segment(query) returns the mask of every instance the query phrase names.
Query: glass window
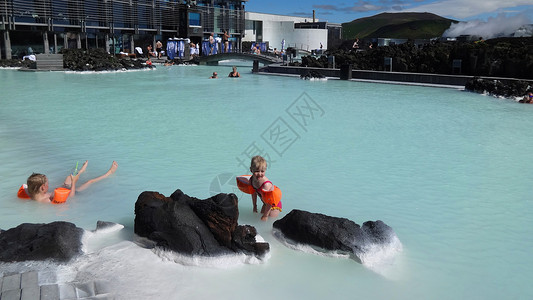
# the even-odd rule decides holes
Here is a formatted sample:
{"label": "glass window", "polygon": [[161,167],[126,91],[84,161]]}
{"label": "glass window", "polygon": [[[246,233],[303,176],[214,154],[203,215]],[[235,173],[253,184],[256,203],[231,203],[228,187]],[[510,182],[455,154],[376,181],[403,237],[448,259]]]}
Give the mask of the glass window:
{"label": "glass window", "polygon": [[189,25],[192,26],[201,26],[201,22],[200,22],[201,17],[200,13],[196,13],[190,12],[189,15]]}

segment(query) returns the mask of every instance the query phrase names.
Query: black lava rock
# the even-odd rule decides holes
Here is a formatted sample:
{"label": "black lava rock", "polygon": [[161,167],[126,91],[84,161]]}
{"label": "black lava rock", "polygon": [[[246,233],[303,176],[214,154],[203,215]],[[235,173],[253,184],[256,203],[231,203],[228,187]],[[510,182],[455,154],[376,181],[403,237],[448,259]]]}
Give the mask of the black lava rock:
{"label": "black lava rock", "polygon": [[256,233],[255,228],[248,226],[241,226],[237,224],[238,216],[238,198],[233,194],[219,194],[204,200],[187,196],[180,190],[176,190],[169,198],[159,193],[146,191],[140,194],[135,205],[135,219],[134,230],[137,235],[147,238],[155,242],[156,246],[188,255],[215,256],[234,253],[241,253],[262,257],[269,249],[268,243],[257,243],[255,239]]}
{"label": "black lava rock", "polygon": [[274,222],[273,227],[281,232],[283,236],[297,243],[308,245],[330,251],[338,251],[351,254],[360,262],[360,258],[371,246],[391,244],[396,235],[392,229],[382,221],[367,221],[361,226],[348,219],[329,216],[323,214],[315,213],[299,210],[293,210],[281,219]]}
{"label": "black lava rock", "polygon": [[5,231],[0,234],[0,261],[8,262],[34,260],[47,260],[49,259],[62,262],[68,261],[82,253],[82,244],[81,240],[84,230],[75,226],[74,224],[66,222],[54,222],[47,224],[32,224],[26,223]]}

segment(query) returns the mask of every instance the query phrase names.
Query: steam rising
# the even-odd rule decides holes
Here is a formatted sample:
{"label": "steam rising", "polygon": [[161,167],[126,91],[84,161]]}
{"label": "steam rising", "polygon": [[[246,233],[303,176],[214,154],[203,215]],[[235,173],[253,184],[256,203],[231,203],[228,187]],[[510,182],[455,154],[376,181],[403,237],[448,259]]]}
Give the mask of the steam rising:
{"label": "steam rising", "polygon": [[[475,20],[466,22],[453,23],[443,34],[443,37],[457,37],[461,35],[475,35],[488,39],[500,37],[511,37],[521,28],[523,28],[530,23],[530,19],[524,14],[513,16],[508,16],[504,14],[501,14],[496,17],[491,17],[486,21]],[[530,32],[529,36],[531,36]]]}

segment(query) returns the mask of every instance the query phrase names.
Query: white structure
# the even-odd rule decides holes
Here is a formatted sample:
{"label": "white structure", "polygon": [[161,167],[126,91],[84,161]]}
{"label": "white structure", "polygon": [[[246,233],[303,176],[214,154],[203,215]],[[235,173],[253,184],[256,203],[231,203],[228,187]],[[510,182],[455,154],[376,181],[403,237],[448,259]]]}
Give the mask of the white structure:
{"label": "white structure", "polygon": [[242,41],[257,42],[268,42],[270,48],[282,49],[282,40],[286,41],[283,48],[292,47],[309,51],[319,49],[322,43],[322,49],[327,49],[328,35],[328,30],[325,26],[325,23],[318,23],[318,20],[313,21],[308,18],[268,14],[249,12],[245,12],[245,35]]}

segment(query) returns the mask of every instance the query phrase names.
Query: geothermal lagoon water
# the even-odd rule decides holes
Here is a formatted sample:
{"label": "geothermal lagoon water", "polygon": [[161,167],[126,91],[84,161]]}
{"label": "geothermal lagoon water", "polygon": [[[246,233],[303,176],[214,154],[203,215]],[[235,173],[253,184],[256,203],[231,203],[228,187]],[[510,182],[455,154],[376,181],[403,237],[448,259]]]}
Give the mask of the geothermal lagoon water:
{"label": "geothermal lagoon water", "polygon": [[[8,229],[25,222],[40,223],[64,220],[91,231],[99,219],[125,225],[122,230],[88,236],[85,255],[68,265],[57,265],[47,262],[0,264],[0,275],[27,270],[56,269],[59,281],[84,281],[97,278],[111,282],[119,299],[242,299],[249,296],[255,299],[323,299],[329,297],[344,299],[525,299],[533,298],[531,253],[533,155],[533,106],[450,89],[339,81],[304,81],[294,78],[250,74],[251,66],[239,66],[242,79],[225,78],[231,67],[158,66],[157,70],[113,73],[31,73],[0,69],[0,191],[0,228]],[[250,197],[239,193],[240,223],[253,225],[272,248],[264,262],[239,256],[214,259],[193,258],[138,247],[133,231],[134,204],[141,191],[157,191],[168,196],[178,188],[193,197],[206,198],[217,192],[235,192],[231,176],[246,174],[251,153],[262,154],[271,160],[266,175],[283,190],[283,215],[296,208],[350,219],[359,224],[369,220],[381,220],[393,228],[401,242],[376,251],[362,263],[340,256],[317,254],[312,250],[290,248],[272,234],[272,219],[263,224],[253,212]],[[59,186],[76,163],[90,160],[82,180],[102,174],[115,159],[120,165],[116,173],[62,205],[51,205],[18,199],[15,192],[32,172],[46,173],[52,186]],[[216,70],[222,78],[207,79]]]}

